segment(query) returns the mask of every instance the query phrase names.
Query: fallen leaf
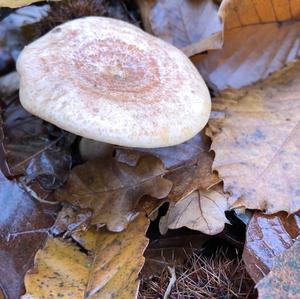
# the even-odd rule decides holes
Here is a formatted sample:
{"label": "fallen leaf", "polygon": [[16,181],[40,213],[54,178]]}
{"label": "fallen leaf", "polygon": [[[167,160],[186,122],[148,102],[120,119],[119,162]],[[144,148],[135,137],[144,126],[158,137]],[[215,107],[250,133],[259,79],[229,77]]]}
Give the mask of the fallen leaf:
{"label": "fallen leaf", "polygon": [[298,33],[300,28],[300,5],[298,1],[290,0],[279,1],[265,0],[246,0],[242,1],[238,0],[223,0],[219,10],[219,15],[223,22],[224,26],[224,44],[222,50],[213,50],[204,55],[198,55],[193,57],[193,61],[200,72],[208,82],[211,87],[217,90],[222,90],[228,87],[238,88],[253,83],[258,80],[266,78],[269,74],[280,69],[299,55],[298,43],[300,42]]}
{"label": "fallen leaf", "polygon": [[2,137],[1,139],[4,155],[6,161],[2,161],[2,169],[7,176],[13,176],[26,175],[27,183],[37,179],[45,189],[53,189],[57,188],[63,184],[67,178],[71,167],[72,160],[68,148],[72,142],[71,135],[36,117],[27,112],[21,105],[16,94],[9,103],[3,107],[2,116],[3,120],[2,131]]}
{"label": "fallen leaf", "polygon": [[99,298],[103,299],[116,298],[136,298],[139,284],[138,275],[143,265],[144,261],[143,253],[148,243],[145,233],[150,223],[144,215],[141,215],[130,223],[126,231],[119,233],[107,232],[104,227],[99,232],[91,231],[80,234],[75,237],[76,241],[85,246],[91,252],[88,254],[80,251],[80,247],[71,242],[64,241],[59,239],[49,238],[44,248],[38,252],[35,258],[35,270],[25,276],[25,284],[27,293],[21,298],[25,299],[56,298],[62,297],[70,299],[77,298]]}
{"label": "fallen leaf", "polygon": [[[224,182],[224,190],[232,195],[229,200],[230,206],[264,210],[269,214],[281,211],[292,213],[300,209],[300,150],[300,128],[299,124],[300,116],[299,104],[300,62],[296,61],[267,79],[236,93],[241,96],[238,100],[233,92],[223,93],[215,101],[221,100],[222,106],[226,106],[226,118],[222,121],[219,130],[211,129],[210,134],[214,130],[212,148],[215,153],[213,168]],[[234,101],[230,100],[233,94]],[[217,123],[213,121],[213,127]],[[223,104],[227,101],[227,106]]]}
{"label": "fallen leaf", "polygon": [[[15,10],[6,17],[0,22],[0,39],[1,45],[10,55],[15,61],[23,47],[38,37],[39,33],[39,26],[36,25],[48,14],[50,6],[47,4],[43,5],[33,5],[20,8]],[[0,7],[1,5],[1,0],[0,1]]]}
{"label": "fallen leaf", "polygon": [[298,238],[293,245],[288,249],[281,254],[274,258],[274,265],[272,269],[269,274],[259,281],[256,287],[258,290],[259,295],[259,299],[279,299],[283,298],[294,299],[298,299],[300,292],[300,242]]}
{"label": "fallen leaf", "polygon": [[280,213],[273,215],[267,215],[257,212],[252,217],[247,228],[246,241],[243,254],[243,260],[246,266],[248,272],[254,281],[257,282],[265,276],[272,268],[274,258],[281,253],[293,245],[294,241],[300,233],[300,218],[297,214],[288,216],[286,213]]}
{"label": "fallen leaf", "polygon": [[33,264],[34,255],[39,248],[42,247],[48,235],[49,230],[55,219],[56,207],[52,205],[43,205],[35,201],[19,187],[16,181],[10,181],[6,179],[2,173],[0,175],[0,267],[0,291],[2,288],[5,298],[19,298],[24,291],[23,280],[26,272]]}
{"label": "fallen leaf", "polygon": [[[67,201],[84,209],[93,209],[93,214],[91,223],[101,226],[106,224],[108,229],[112,231],[120,231],[124,230],[129,222],[135,217],[138,212],[139,200],[146,195],[159,199],[166,197],[170,191],[172,186],[172,182],[162,177],[166,172],[160,160],[154,157],[146,156],[140,159],[135,168],[123,163],[117,162],[113,159],[97,160],[92,160],[74,168],[67,183],[60,189],[55,192],[56,199],[60,201]],[[161,201],[157,201],[159,206]]]}
{"label": "fallen leaf", "polygon": [[149,32],[180,48],[189,56],[211,49],[221,48],[222,44],[222,25],[217,13],[218,9],[217,5],[212,0],[194,1],[189,1],[181,0],[175,1],[159,0],[155,1],[151,0],[139,0],[138,2],[141,12],[145,29]]}
{"label": "fallen leaf", "polygon": [[207,140],[203,134],[200,133],[195,136],[189,140],[181,144],[169,147],[157,148],[145,149],[147,148],[135,148],[115,147],[115,155],[117,160],[132,166],[135,166],[140,158],[146,154],[154,156],[160,159],[163,163],[165,168],[169,170],[176,168],[179,168],[183,166],[188,166],[194,164],[197,160],[200,153],[207,152],[209,146]]}
{"label": "fallen leaf", "polygon": [[160,230],[163,235],[169,229],[177,229],[182,227],[186,227],[209,235],[213,235],[219,233],[224,229],[225,223],[229,223],[224,213],[228,208],[226,195],[222,193],[219,189],[221,189],[216,187],[209,191],[203,192],[199,190],[195,191],[188,196],[182,199],[178,202],[171,202],[167,214],[160,219]]}
{"label": "fallen leaf", "polygon": [[150,154],[157,157],[161,160],[168,171],[166,177],[173,182],[173,187],[168,197],[173,201],[177,201],[200,188],[205,190],[220,182],[220,180],[217,174],[212,172],[211,169],[213,158],[209,153],[210,143],[209,139],[201,133],[186,142],[175,146],[162,148],[150,149],[144,149],[140,148],[130,149],[116,147],[116,159],[121,162],[134,166],[140,157],[146,154]]}
{"label": "fallen leaf", "polygon": [[208,152],[208,148],[206,152],[200,153],[196,162],[194,165],[187,165],[183,167],[177,169],[173,171],[166,175],[166,178],[173,182],[173,188],[167,198],[171,201],[178,201],[185,197],[186,197],[196,190],[200,190],[205,192],[211,188],[215,185],[220,182],[220,179],[216,173],[212,171],[212,166],[213,160],[212,156]]}
{"label": "fallen leaf", "polygon": [[[16,8],[29,5],[36,2],[40,2],[42,0],[0,0],[0,7],[3,7]],[[58,0],[47,0],[50,1],[60,1]]]}
{"label": "fallen leaf", "polygon": [[58,214],[55,222],[50,231],[53,236],[58,236],[62,235],[65,238],[71,236],[75,231],[82,230],[86,230],[89,226],[89,221],[93,213],[89,210],[83,210],[75,207],[71,205],[65,205]]}

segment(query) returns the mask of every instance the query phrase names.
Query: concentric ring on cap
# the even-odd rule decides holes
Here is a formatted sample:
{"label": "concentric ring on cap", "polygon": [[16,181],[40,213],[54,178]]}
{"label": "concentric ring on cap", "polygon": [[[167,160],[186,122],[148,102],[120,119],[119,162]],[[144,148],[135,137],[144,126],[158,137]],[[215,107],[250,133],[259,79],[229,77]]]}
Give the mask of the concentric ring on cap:
{"label": "concentric ring on cap", "polygon": [[88,17],[66,22],[24,48],[17,61],[17,69],[21,77],[20,98],[22,105],[30,112],[68,131],[87,138],[109,143],[133,147],[159,147],[175,145],[190,139],[202,129],[208,120],[210,109],[210,97],[207,87],[195,67],[181,51],[169,44],[146,33],[133,25],[118,20],[101,17]]}

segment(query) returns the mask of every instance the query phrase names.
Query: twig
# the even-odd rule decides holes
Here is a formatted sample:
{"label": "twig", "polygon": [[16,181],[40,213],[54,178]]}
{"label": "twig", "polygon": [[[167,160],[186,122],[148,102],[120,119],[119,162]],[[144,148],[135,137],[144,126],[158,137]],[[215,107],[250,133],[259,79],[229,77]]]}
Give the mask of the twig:
{"label": "twig", "polygon": [[164,295],[163,299],[168,299],[172,288],[174,285],[176,281],[176,278],[175,267],[172,267],[172,268],[168,266],[168,269],[171,276],[169,283]]}

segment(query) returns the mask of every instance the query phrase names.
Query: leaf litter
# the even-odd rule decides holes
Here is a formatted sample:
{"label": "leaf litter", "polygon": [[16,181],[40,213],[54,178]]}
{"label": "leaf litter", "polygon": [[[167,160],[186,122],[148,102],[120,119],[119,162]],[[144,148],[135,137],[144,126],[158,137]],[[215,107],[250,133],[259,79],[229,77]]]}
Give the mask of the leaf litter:
{"label": "leaf litter", "polygon": [[[27,294],[23,298],[40,298],[40,293],[61,295],[58,282],[62,276],[70,296],[99,296],[103,298],[113,295],[136,297],[138,287],[138,273],[144,261],[143,254],[148,242],[145,233],[149,225],[145,213],[155,221],[157,228],[149,227],[158,234],[158,222],[164,232],[169,229],[177,233],[180,227],[188,227],[208,234],[202,237],[204,242],[213,234],[223,231],[223,236],[227,235],[228,222],[225,211],[231,208],[264,210],[260,213],[254,212],[247,227],[247,236],[243,257],[246,269],[256,282],[269,273],[257,286],[261,298],[267,298],[265,290],[271,290],[272,298],[297,295],[299,290],[295,286],[297,271],[297,257],[293,251],[298,245],[298,215],[292,214],[299,209],[298,190],[298,132],[297,93],[299,66],[297,61],[266,79],[269,74],[280,69],[298,55],[298,37],[297,33],[299,5],[296,1],[285,1],[286,6],[270,0],[250,1],[177,1],[139,0],[144,29],[180,47],[192,60],[215,92],[230,86],[238,88],[262,79],[266,80],[239,90],[226,90],[213,99],[213,109],[206,133],[211,138],[214,154],[209,152],[211,143],[202,133],[180,146],[152,150],[116,148],[115,157],[99,162],[92,161],[79,165],[82,161],[75,159],[78,139],[30,115],[22,109],[17,99],[2,98],[1,168],[10,181],[2,175],[3,203],[10,197],[13,212],[21,207],[20,223],[11,217],[6,220],[23,227],[23,218],[33,220],[30,240],[12,228],[6,223],[2,232],[5,255],[4,263],[26,255],[27,263],[18,275],[12,269],[11,275],[17,275],[13,292],[9,286],[10,275],[0,278],[0,297],[9,298],[23,293],[22,280],[26,270],[32,267],[33,257],[49,235],[46,246],[36,254],[35,269],[26,275]],[[235,276],[240,286],[236,289],[218,269],[209,265],[215,261],[227,274],[226,257],[220,261],[203,259],[201,253],[195,257],[195,250],[206,248],[203,242],[192,249],[182,245],[191,255],[179,256],[180,264],[176,270],[177,280],[170,292],[170,296],[209,294],[220,288],[220,284],[214,285],[216,276],[225,283],[228,298],[255,296],[252,287],[242,287],[244,274]],[[133,6],[125,1],[87,1],[76,0],[52,4],[46,18],[36,25],[42,33],[63,21],[85,15],[98,2],[101,13],[138,24]],[[169,274],[165,273],[143,282],[140,294],[146,291],[147,296],[163,296],[169,281]],[[39,203],[32,197],[35,193],[30,191],[37,186],[37,200],[44,191],[50,200],[59,199],[64,205],[57,217],[58,206]],[[4,73],[11,70],[10,63],[20,49],[17,36],[1,56],[8,52]],[[51,283],[51,290],[39,285],[38,278],[44,275],[43,280]],[[206,290],[194,286],[205,281],[209,276]],[[20,246],[27,246],[27,241],[31,252],[20,252]],[[130,287],[124,290],[125,282],[130,272]],[[291,214],[264,215],[284,210]],[[287,269],[291,280],[288,284],[283,268]],[[138,254],[127,255],[127,246]],[[77,269],[85,277],[82,281],[76,273]],[[69,282],[65,273],[73,273]],[[203,276],[200,269],[210,269]],[[159,251],[153,250],[157,262]],[[242,242],[233,242],[239,249]],[[23,215],[28,208],[29,218]],[[169,208],[161,205],[169,201]],[[44,236],[36,241],[36,234]],[[60,266],[63,260],[58,272],[51,268]],[[164,265],[171,264],[169,257]],[[229,272],[238,273],[230,267]],[[100,230],[95,231],[95,223]],[[172,248],[164,252],[172,253]],[[55,198],[51,193],[55,189]],[[21,242],[15,245],[15,239]],[[100,242],[102,247],[95,246]]]}

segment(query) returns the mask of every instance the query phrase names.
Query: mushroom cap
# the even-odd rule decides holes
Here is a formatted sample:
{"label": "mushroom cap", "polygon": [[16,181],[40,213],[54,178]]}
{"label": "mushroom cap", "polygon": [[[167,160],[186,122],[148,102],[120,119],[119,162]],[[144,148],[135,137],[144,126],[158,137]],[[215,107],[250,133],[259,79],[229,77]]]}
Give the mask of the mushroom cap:
{"label": "mushroom cap", "polygon": [[21,77],[20,88],[20,100],[25,109],[31,113],[61,128],[78,135],[95,140],[123,146],[152,148],[176,145],[193,137],[204,127],[208,120],[211,108],[211,104],[209,92],[200,74],[187,57],[178,49],[162,40],[148,34],[133,25],[114,19],[103,17],[86,17],[64,23],[24,48],[17,61],[17,70]]}

